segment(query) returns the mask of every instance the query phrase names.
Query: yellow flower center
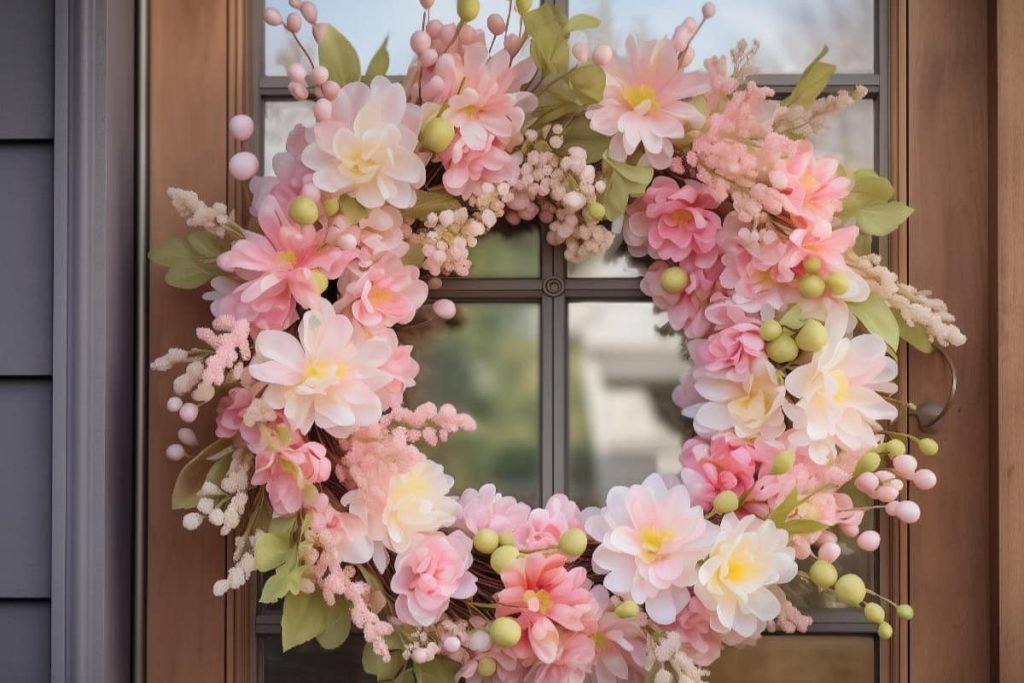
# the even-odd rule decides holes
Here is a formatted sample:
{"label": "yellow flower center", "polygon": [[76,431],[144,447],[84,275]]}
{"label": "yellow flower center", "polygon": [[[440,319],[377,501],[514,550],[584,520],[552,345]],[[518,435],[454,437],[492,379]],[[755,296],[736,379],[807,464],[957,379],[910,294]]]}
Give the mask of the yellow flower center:
{"label": "yellow flower center", "polygon": [[287,250],[278,253],[276,257],[278,261],[288,264],[293,267],[297,264],[297,257],[293,250]]}
{"label": "yellow flower center", "polygon": [[392,293],[386,289],[373,287],[370,291],[368,297],[371,304],[376,307],[385,305],[391,301],[393,297]]}
{"label": "yellow flower center", "polygon": [[672,217],[673,221],[678,225],[686,225],[693,221],[692,213],[688,210],[684,209],[680,209],[673,212]]}
{"label": "yellow flower center", "polygon": [[836,390],[833,396],[833,400],[840,403],[846,400],[849,388],[849,380],[847,375],[844,371],[838,370],[833,370],[830,375],[836,385]]}
{"label": "yellow flower center", "polygon": [[624,89],[623,96],[627,103],[635,110],[643,110],[644,113],[649,112],[656,112],[660,110],[660,104],[652,87],[648,85],[642,85],[638,86],[631,86]]}
{"label": "yellow flower center", "polygon": [[523,595],[524,603],[528,605],[535,602],[537,603],[538,607],[537,611],[542,614],[546,613],[551,606],[552,600],[547,591],[543,590],[533,591],[535,590],[526,590]]}
{"label": "yellow flower center", "polygon": [[674,532],[668,528],[646,528],[641,533],[641,559],[645,562],[650,563],[656,561],[660,556],[663,548],[674,536]]}
{"label": "yellow flower center", "polygon": [[343,363],[324,363],[310,362],[305,365],[304,372],[305,379],[308,381],[318,381],[330,378],[339,379],[344,378],[348,370],[347,366]]}
{"label": "yellow flower center", "polygon": [[805,173],[800,179],[801,186],[806,193],[811,194],[815,192],[820,186],[819,182],[811,173]]}

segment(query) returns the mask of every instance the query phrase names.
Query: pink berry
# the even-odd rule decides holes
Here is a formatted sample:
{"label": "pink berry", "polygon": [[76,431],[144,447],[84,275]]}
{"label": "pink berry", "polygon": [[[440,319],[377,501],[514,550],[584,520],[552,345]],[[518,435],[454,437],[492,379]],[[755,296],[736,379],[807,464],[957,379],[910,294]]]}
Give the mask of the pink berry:
{"label": "pink berry", "polygon": [[841,524],[837,527],[844,536],[851,538],[855,538],[859,533],[859,529],[858,525],[854,524]]}
{"label": "pink berry", "polygon": [[517,55],[523,44],[523,40],[521,36],[513,34],[506,34],[504,42],[504,49],[512,56]]}
{"label": "pink berry", "polygon": [[441,278],[431,277],[427,282],[429,289],[440,289],[443,284]]}
{"label": "pink berry", "polygon": [[610,46],[603,44],[596,48],[593,53],[593,62],[599,66],[605,66],[613,59],[614,54]]}
{"label": "pink berry", "polygon": [[495,13],[488,16],[486,24],[489,31],[495,35],[499,35],[505,32],[506,26],[505,19],[500,15]]}
{"label": "pink berry", "polygon": [[427,662],[429,656],[425,648],[417,648],[413,650],[412,657],[413,661],[419,664],[423,664]]}
{"label": "pink berry", "polygon": [[180,418],[186,423],[192,423],[198,418],[198,406],[192,403],[185,403],[178,412]]}
{"label": "pink berry", "polygon": [[317,65],[310,73],[310,79],[313,85],[319,86],[326,82],[329,78],[329,73],[327,68],[321,65]]}
{"label": "pink berry", "polygon": [[841,552],[840,546],[834,542],[829,542],[821,545],[818,550],[817,554],[818,558],[828,562],[834,562],[839,559]]}
{"label": "pink berry", "polygon": [[357,238],[353,235],[349,234],[345,234],[340,238],[339,243],[339,247],[343,250],[347,251],[355,249],[358,243]]}
{"label": "pink berry", "polygon": [[715,14],[716,10],[715,4],[711,2],[706,2],[702,7],[702,14],[704,18],[708,19],[712,18]]}
{"label": "pink berry", "polygon": [[896,518],[899,502],[894,500],[889,502],[885,505],[884,509],[887,514]]}
{"label": "pink berry", "polygon": [[324,97],[330,100],[334,100],[340,92],[341,88],[337,82],[329,80],[321,86],[321,91]]}
{"label": "pink berry", "polygon": [[181,444],[175,443],[167,447],[166,451],[166,456],[173,461],[180,461],[185,457],[186,453],[184,448]]}
{"label": "pink berry", "polygon": [[915,523],[920,519],[921,511],[917,503],[907,500],[897,503],[896,515],[900,520],[907,524],[911,524]]}
{"label": "pink berry", "polygon": [[692,35],[697,31],[698,25],[695,19],[691,17],[687,17],[683,22],[682,27],[688,32]]}
{"label": "pink berry", "polygon": [[921,469],[914,473],[913,482],[916,487],[922,490],[929,490],[935,487],[937,483],[937,475],[932,470],[926,469]]}
{"label": "pink berry", "polygon": [[873,495],[876,490],[879,486],[879,479],[873,472],[864,472],[857,477],[855,481],[855,485],[858,490],[867,495]]}
{"label": "pink berry", "polygon": [[831,542],[836,544],[837,540],[837,536],[831,530],[826,530],[821,533],[818,540],[819,544],[823,544]]}
{"label": "pink berry", "polygon": [[869,530],[861,533],[857,538],[857,546],[862,550],[868,552],[873,552],[879,548],[881,540],[879,533],[873,530]]}
{"label": "pink berry", "polygon": [[438,38],[443,28],[443,24],[438,20],[434,19],[427,23],[425,29],[428,34],[433,38]]}
{"label": "pink berry", "polygon": [[253,134],[255,127],[253,119],[249,115],[239,114],[230,118],[228,127],[230,135],[236,140],[241,141],[247,141]]}
{"label": "pink berry", "polygon": [[287,75],[292,82],[296,82],[304,84],[307,72],[304,66],[300,63],[296,62],[291,64],[287,68]]}
{"label": "pink berry", "polygon": [[298,33],[302,27],[302,18],[300,14],[296,12],[293,12],[288,15],[285,24],[287,30],[293,33]]}
{"label": "pink berry", "polygon": [[421,30],[415,32],[410,39],[410,45],[413,51],[418,55],[427,49],[431,47],[432,40],[430,35],[425,31]]}
{"label": "pink berry", "polygon": [[882,502],[887,503],[894,501],[899,496],[899,491],[895,488],[891,486],[880,486],[874,494],[875,498]]}
{"label": "pink berry", "polygon": [[194,446],[198,444],[198,440],[195,433],[191,428],[183,427],[177,431],[178,438],[181,443],[188,446]]}
{"label": "pink berry", "polygon": [[322,98],[317,100],[314,106],[314,115],[317,121],[323,121],[331,119],[333,109],[331,101],[325,98]]}
{"label": "pink berry", "polygon": [[589,48],[587,44],[583,42],[579,42],[572,46],[572,55],[580,62],[586,62],[589,57]]}
{"label": "pink berry", "polygon": [[303,101],[308,99],[309,95],[309,89],[304,85],[294,81],[289,84],[289,91],[293,98],[298,101]]}
{"label": "pink berry", "polygon": [[182,399],[176,396],[172,396],[167,400],[166,407],[169,412],[178,412],[181,408],[183,404]]}
{"label": "pink berry", "polygon": [[298,9],[301,7],[303,0],[289,0],[289,5],[293,8]]}
{"label": "pink berry", "polygon": [[677,52],[683,52],[687,47],[689,42],[693,35],[692,31],[687,30],[686,25],[680,25],[674,31],[672,40],[673,45]]}
{"label": "pink berry", "polygon": [[267,8],[264,13],[264,22],[270,26],[280,26],[283,22],[283,18],[278,10],[273,8]]}
{"label": "pink berry", "polygon": [[300,7],[301,14],[306,21],[311,24],[316,23],[318,14],[317,6],[312,2],[303,2]]}
{"label": "pink berry", "polygon": [[470,45],[477,39],[477,30],[467,23],[461,28],[459,35],[459,40],[465,45]]}
{"label": "pink berry", "polygon": [[259,159],[251,152],[244,151],[235,154],[230,158],[228,167],[229,173],[233,179],[243,182],[247,181],[256,175],[259,169]]}
{"label": "pink berry", "polygon": [[432,8],[435,0],[420,0],[421,5],[424,10],[428,10]]}
{"label": "pink berry", "polygon": [[893,469],[897,474],[905,479],[910,479],[917,469],[918,463],[917,459],[913,456],[908,454],[903,454],[893,459]]}
{"label": "pink berry", "polygon": [[437,63],[439,56],[436,50],[432,48],[429,48],[420,53],[419,58],[420,62],[423,67],[429,68],[433,66]]}
{"label": "pink berry", "polygon": [[448,636],[443,642],[443,647],[446,652],[453,653],[458,651],[462,646],[460,639],[454,636]]}
{"label": "pink berry", "polygon": [[451,320],[455,316],[457,311],[456,306],[450,299],[441,299],[434,302],[432,306],[432,310],[437,316],[443,320]]}

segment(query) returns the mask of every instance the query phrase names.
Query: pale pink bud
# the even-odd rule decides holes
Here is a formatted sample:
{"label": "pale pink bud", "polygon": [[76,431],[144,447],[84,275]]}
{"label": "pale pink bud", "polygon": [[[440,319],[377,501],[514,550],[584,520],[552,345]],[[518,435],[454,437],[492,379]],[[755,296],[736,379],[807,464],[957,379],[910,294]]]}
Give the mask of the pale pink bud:
{"label": "pale pink bud", "polygon": [[473,43],[476,38],[476,30],[471,25],[467,24],[460,28],[459,39],[465,46]]}
{"label": "pale pink bud", "polygon": [[427,282],[429,288],[434,290],[442,288],[443,283],[440,278],[432,277]]}
{"label": "pale pink bud", "polygon": [[413,51],[418,55],[420,54],[431,46],[431,36],[425,31],[421,30],[415,32],[410,39],[410,45]]}
{"label": "pale pink bud", "polygon": [[291,64],[287,67],[287,75],[291,81],[304,84],[307,72],[304,66],[300,63],[296,62]]}
{"label": "pale pink bud", "polygon": [[514,34],[506,34],[504,42],[504,48],[513,57],[517,55],[523,44],[523,40],[521,36]]}
{"label": "pale pink bud", "polygon": [[307,87],[301,83],[295,82],[294,81],[289,84],[289,91],[293,98],[298,101],[303,101],[309,98],[309,92]]}
{"label": "pale pink bud", "polygon": [[579,42],[572,46],[572,55],[580,62],[587,62],[589,55],[589,48],[587,44],[583,42]]}
{"label": "pale pink bud", "polygon": [[420,0],[420,3],[423,9],[427,10],[431,9],[434,4],[434,0]]}
{"label": "pale pink bud", "polygon": [[937,475],[932,470],[926,469],[921,469],[914,473],[913,482],[916,487],[922,490],[929,490],[935,487],[937,483]]}
{"label": "pale pink bud", "polygon": [[920,519],[921,511],[917,503],[907,500],[897,502],[896,512],[896,516],[902,521],[907,524],[911,524],[915,523]]}
{"label": "pale pink bud", "polygon": [[708,19],[712,18],[715,14],[716,10],[715,4],[711,2],[706,2],[702,7],[702,14],[704,18]]}
{"label": "pale pink bud", "polygon": [[167,400],[166,407],[169,412],[177,412],[182,408],[183,403],[182,399],[176,396],[172,396]]}
{"label": "pale pink bud", "polygon": [[289,0],[289,4],[292,8],[297,9],[301,7],[303,0]]}
{"label": "pale pink bud", "polygon": [[443,642],[443,647],[446,652],[453,653],[458,651],[463,646],[459,638],[454,636],[448,636]]}
{"label": "pale pink bud", "polygon": [[312,24],[316,23],[318,14],[317,6],[312,2],[302,2],[300,10],[303,17],[308,23]]}
{"label": "pale pink bud", "polygon": [[186,423],[192,423],[198,418],[198,406],[192,403],[184,403],[178,412],[180,419]]}
{"label": "pale pink bud", "polygon": [[690,40],[693,35],[692,31],[687,30],[685,24],[682,24],[674,30],[672,41],[673,45],[677,52],[681,52],[686,49]]}
{"label": "pale pink bud", "polygon": [[314,25],[312,30],[313,34],[314,40],[319,43],[322,39],[325,32],[327,30],[328,24],[322,23],[318,23]]}
{"label": "pale pink bud", "polygon": [[873,530],[868,530],[861,533],[857,538],[857,547],[866,552],[873,552],[879,548],[881,540],[879,533]]}
{"label": "pale pink bud", "polygon": [[199,443],[195,433],[191,428],[183,427],[177,431],[178,438],[181,443],[188,446],[195,446]]}
{"label": "pale pink bud", "polygon": [[229,173],[231,177],[239,181],[247,181],[257,174],[259,167],[259,160],[255,155],[248,151],[244,151],[235,154],[230,158],[228,166]]}
{"label": "pale pink bud", "polygon": [[457,311],[454,302],[448,299],[441,299],[434,302],[432,306],[432,310],[437,316],[443,320],[450,320],[455,317]]}
{"label": "pale pink bud", "polygon": [[486,24],[488,29],[492,34],[497,35],[504,33],[506,26],[505,19],[500,15],[495,13],[488,16]]}
{"label": "pale pink bud", "polygon": [[612,60],[614,53],[609,45],[604,44],[599,46],[594,50],[593,57],[593,62],[599,66],[605,66]]}
{"label": "pale pink bud", "polygon": [[434,19],[427,23],[425,29],[428,34],[433,38],[437,38],[441,33],[444,25],[438,20]]}
{"label": "pale pink bud", "polygon": [[270,26],[279,26],[283,23],[283,19],[279,11],[273,8],[267,8],[264,12],[264,22]]}
{"label": "pale pink bud", "polygon": [[348,251],[356,248],[357,244],[357,238],[353,235],[349,234],[345,234],[340,238],[339,243],[339,247],[343,250]]}
{"label": "pale pink bud", "polygon": [[293,12],[288,15],[285,25],[287,30],[293,33],[298,33],[302,27],[302,18],[300,14],[296,12]]}
{"label": "pale pink bud", "polygon": [[439,56],[436,50],[432,48],[428,48],[419,55],[419,59],[422,66],[429,68],[438,62]]}
{"label": "pale pink bud", "polygon": [[691,35],[697,31],[698,25],[695,19],[691,17],[687,17],[684,21],[682,25],[685,30],[691,34]]}
{"label": "pale pink bud", "polygon": [[828,542],[822,544],[819,548],[817,554],[818,558],[828,562],[834,562],[839,559],[841,552],[840,546],[835,542]]}
{"label": "pale pink bud", "polygon": [[329,120],[332,115],[332,106],[331,101],[325,98],[320,98],[314,105],[314,115],[317,121],[322,121]]}
{"label": "pale pink bud", "polygon": [[427,662],[429,658],[429,655],[426,649],[422,648],[417,648],[413,650],[412,655],[413,661],[419,664],[423,664]]}
{"label": "pale pink bud", "polygon": [[893,459],[893,470],[900,476],[906,479],[910,479],[917,469],[918,464],[917,460],[914,456],[907,454],[902,454]]}
{"label": "pale pink bud", "polygon": [[321,65],[317,65],[310,73],[310,79],[313,85],[319,86],[326,82],[330,76],[327,68]]}
{"label": "pale pink bud", "polygon": [[864,472],[857,477],[855,481],[855,485],[858,490],[867,495],[872,495],[879,486],[879,478],[872,472]]}
{"label": "pale pink bud", "polygon": [[340,92],[341,88],[339,84],[332,80],[327,80],[321,87],[321,91],[324,97],[330,100],[334,100]]}
{"label": "pale pink bud", "polygon": [[884,507],[884,511],[889,515],[895,517],[898,508],[899,502],[894,500],[887,503]]}
{"label": "pale pink bud", "polygon": [[185,457],[186,453],[184,448],[181,444],[175,443],[167,447],[166,452],[166,456],[173,461],[180,461]]}
{"label": "pale pink bud", "polygon": [[875,498],[882,502],[888,503],[893,501],[899,496],[899,491],[895,488],[891,486],[880,486],[874,494]]}
{"label": "pale pink bud", "polygon": [[230,134],[235,140],[242,141],[246,141],[252,136],[255,126],[253,119],[249,115],[240,114],[232,117],[229,121],[228,129]]}

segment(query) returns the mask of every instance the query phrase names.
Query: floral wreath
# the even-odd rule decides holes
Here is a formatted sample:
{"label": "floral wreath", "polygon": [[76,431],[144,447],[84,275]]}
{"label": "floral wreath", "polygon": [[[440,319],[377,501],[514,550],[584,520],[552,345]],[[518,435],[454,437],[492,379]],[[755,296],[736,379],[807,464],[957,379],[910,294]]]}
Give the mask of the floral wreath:
{"label": "floral wreath", "polygon": [[[886,179],[818,155],[807,138],[866,92],[863,88],[820,96],[836,68],[817,57],[784,101],[753,80],[757,44],[740,43],[728,57],[709,57],[698,70],[691,41],[716,10],[710,2],[661,40],[627,39],[624,54],[569,41],[570,34],[598,26],[597,18],[518,0],[477,29],[478,0],[457,0],[457,24],[432,18],[433,0],[422,0],[423,26],[410,37],[415,58],[402,84],[389,81],[386,40],[363,72],[354,47],[307,2],[291,0],[295,13],[266,10],[265,22],[296,35],[308,22],[317,41],[319,62],[289,66],[290,92],[298,100],[314,99],[315,124],[295,127],[267,177],[250,151],[231,157],[230,174],[251,184],[254,227],[244,229],[222,204],[206,205],[192,192],[171,188],[170,198],[193,232],[157,245],[150,254],[173,287],[209,289],[213,323],[196,331],[203,348],[173,349],[153,363],[154,370],[178,370],[167,407],[185,423],[166,455],[184,463],[172,495],[187,530],[208,522],[234,538],[234,566],[212,587],[216,596],[243,586],[256,571],[268,573],[259,600],[283,603],[282,638],[285,649],[316,639],[325,648],[340,647],[354,624],[365,640],[363,667],[382,681],[703,681],[724,647],[751,644],[765,631],[805,631],[811,621],[784,597],[781,587],[795,580],[829,593],[892,637],[891,618],[911,619],[912,609],[871,592],[857,574],[838,574],[841,535],[869,553],[881,545],[878,532],[862,528],[867,510],[879,509],[909,525],[921,515],[906,488],[931,489],[937,480],[907,449],[934,456],[937,442],[887,428],[899,415],[896,352],[902,338],[921,352],[966,342],[943,303],[897,280],[876,255],[858,253],[858,237],[888,235],[911,215]],[[421,451],[476,425],[451,405],[403,405],[420,367],[396,332],[422,314],[451,320],[456,304],[442,298],[420,313],[442,276],[466,276],[477,240],[501,221],[510,226],[538,220],[570,261],[602,255],[619,229],[629,255],[649,261],[641,287],[685,342],[693,367],[672,395],[697,434],[681,447],[681,473],[610,489],[605,507],[583,510],[561,493],[536,510],[488,485],[452,495],[454,479]],[[216,410],[216,440],[203,446],[189,425],[208,404]],[[235,140],[249,139],[253,120],[239,115],[228,126]]]}

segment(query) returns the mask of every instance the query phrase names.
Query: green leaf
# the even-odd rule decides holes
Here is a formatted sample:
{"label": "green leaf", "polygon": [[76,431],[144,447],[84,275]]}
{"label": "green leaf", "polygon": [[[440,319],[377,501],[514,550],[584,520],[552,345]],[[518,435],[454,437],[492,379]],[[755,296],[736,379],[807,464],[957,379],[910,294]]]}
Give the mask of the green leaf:
{"label": "green leaf", "polygon": [[339,32],[333,26],[325,25],[319,44],[319,63],[327,68],[331,79],[342,86],[360,79],[361,71],[359,56],[352,44]]}
{"label": "green leaf", "polygon": [[189,233],[187,240],[188,244],[195,253],[204,258],[214,260],[222,253],[228,250],[230,246],[226,240],[219,238],[212,234],[204,231],[196,231]]}
{"label": "green leaf", "polygon": [[779,320],[781,325],[792,330],[800,330],[807,318],[797,305],[790,306]]}
{"label": "green leaf", "polygon": [[560,75],[568,69],[569,57],[568,33],[567,28],[568,20],[563,10],[554,4],[545,4],[529,12],[523,17],[526,30],[531,39],[530,44],[531,56],[543,75]]}
{"label": "green leaf", "polygon": [[902,202],[897,201],[888,203],[866,206],[856,214],[856,223],[862,233],[874,236],[882,236],[890,234],[906,221],[913,212],[912,208]]}
{"label": "green leaf", "polygon": [[577,96],[577,103],[581,105],[596,103],[603,98],[606,84],[606,75],[603,69],[595,64],[583,64],[574,68],[566,78]]}
{"label": "green leaf", "polygon": [[401,211],[407,219],[418,220],[425,219],[431,212],[438,213],[447,209],[455,210],[462,206],[458,199],[442,191],[417,190],[417,202],[415,206]]}
{"label": "green leaf", "polygon": [[281,625],[282,629],[282,650],[286,651],[311,640],[324,631],[327,626],[328,617],[327,608],[319,594],[300,593],[287,595],[284,601]]}
{"label": "green leaf", "polygon": [[578,14],[570,17],[565,27],[567,32],[588,30],[598,28],[601,24],[601,20],[593,15],[583,14]]}
{"label": "green leaf", "polygon": [[288,537],[293,533],[297,519],[296,515],[291,515],[276,517],[272,518],[268,526],[268,532],[274,534],[284,537]]}
{"label": "green leaf", "polygon": [[895,190],[890,181],[869,169],[858,169],[851,178],[852,184],[850,192],[843,200],[843,208],[839,216],[842,220],[846,220],[855,217],[859,211],[868,206],[887,202],[895,195]]}
{"label": "green leaf", "polygon": [[177,510],[191,509],[195,507],[199,498],[198,494],[216,462],[215,458],[219,456],[221,460],[231,460],[226,456],[230,449],[230,439],[219,439],[206,447],[202,451],[183,466],[179,473],[172,491],[172,509]]}
{"label": "green leaf", "polygon": [[606,154],[603,158],[605,166],[610,172],[608,177],[606,190],[601,199],[606,208],[608,220],[613,220],[623,215],[630,197],[642,194],[653,180],[653,168],[645,166],[634,166],[627,163],[614,161]]}
{"label": "green leaf", "polygon": [[316,638],[323,649],[331,650],[336,649],[346,642],[351,630],[351,623],[350,606],[347,601],[339,597],[333,606],[328,607],[327,627]]}
{"label": "green leaf", "polygon": [[933,345],[929,339],[926,331],[921,326],[910,326],[898,311],[894,311],[900,331],[900,337],[918,351],[928,354],[934,351]]}
{"label": "green leaf", "polygon": [[154,263],[167,267],[168,271],[165,275],[165,281],[171,286],[182,289],[194,289],[202,286],[221,273],[215,262],[216,256],[227,249],[227,243],[205,232],[194,232],[189,234],[187,241],[177,237],[170,238],[158,244],[150,251],[149,256]]}
{"label": "green leaf", "polygon": [[780,528],[788,532],[791,536],[810,533],[816,533],[829,528],[829,525],[819,521],[803,519],[804,520],[792,520],[783,523]]}
{"label": "green leaf", "polygon": [[873,292],[866,301],[860,302],[848,302],[848,307],[867,331],[881,337],[891,349],[897,349],[900,337],[899,326],[895,316],[887,303]]}
{"label": "green leaf", "polygon": [[461,666],[450,659],[439,656],[425,664],[414,666],[415,670],[416,678],[419,683],[450,683],[456,679],[456,674]]}
{"label": "green leaf", "polygon": [[780,529],[788,517],[796,508],[799,503],[799,494],[797,488],[794,487],[779,506],[774,509],[769,516],[769,520],[776,524]]}
{"label": "green leaf", "polygon": [[287,561],[294,554],[295,550],[290,538],[281,536],[273,533],[265,532],[258,537],[254,546],[254,556],[256,569],[261,572],[268,572],[276,569]]}
{"label": "green leaf", "polygon": [[362,657],[362,666],[365,672],[375,676],[380,681],[385,681],[394,679],[401,670],[404,665],[404,661],[398,653],[394,652],[391,653],[390,661],[386,662],[373,650],[372,644],[366,643],[363,650]]}
{"label": "green leaf", "polygon": [[274,575],[267,579],[262,590],[259,601],[263,604],[273,604],[290,594],[299,594],[300,583],[303,576],[303,569],[297,565],[297,556],[293,556],[285,564],[278,568]]}
{"label": "green leaf", "polygon": [[387,36],[369,62],[364,79],[365,82],[370,82],[375,76],[386,76],[390,65],[390,59],[387,48],[388,42]]}
{"label": "green leaf", "polygon": [[176,288],[189,290],[201,287],[211,280],[215,275],[198,264],[187,264],[169,269],[165,275],[165,281],[168,285]]}
{"label": "green leaf", "polygon": [[148,254],[150,260],[159,265],[166,267],[173,267],[183,262],[187,262],[191,257],[191,250],[186,241],[176,236],[165,239],[153,247]]}
{"label": "green leaf", "polygon": [[607,152],[610,142],[609,138],[592,130],[589,120],[584,117],[575,117],[564,128],[563,137],[565,141],[564,148],[576,146],[583,148],[587,153],[588,163],[595,163]]}
{"label": "green leaf", "polygon": [[836,66],[821,61],[828,51],[827,45],[805,69],[791,94],[783,101],[783,105],[799,105],[805,107],[812,105],[830,81],[836,70]]}

